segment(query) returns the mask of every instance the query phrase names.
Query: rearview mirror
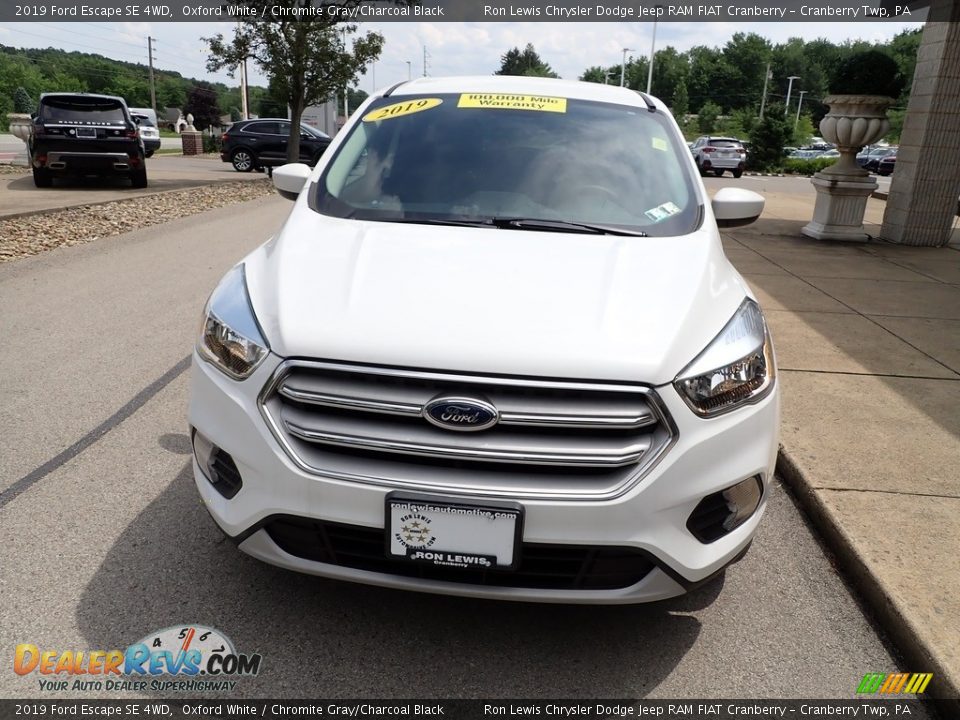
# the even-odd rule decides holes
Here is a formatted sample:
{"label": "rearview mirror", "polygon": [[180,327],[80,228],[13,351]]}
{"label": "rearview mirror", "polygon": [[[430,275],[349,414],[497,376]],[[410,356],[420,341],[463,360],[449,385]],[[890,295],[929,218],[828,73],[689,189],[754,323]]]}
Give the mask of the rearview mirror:
{"label": "rearview mirror", "polygon": [[718,190],[711,203],[718,227],[722,228],[737,227],[752,224],[762,213],[766,200],[759,194],[749,190],[728,187]]}
{"label": "rearview mirror", "polygon": [[311,169],[304,163],[288,163],[273,170],[272,176],[274,185],[280,195],[290,200],[296,200],[310,175]]}

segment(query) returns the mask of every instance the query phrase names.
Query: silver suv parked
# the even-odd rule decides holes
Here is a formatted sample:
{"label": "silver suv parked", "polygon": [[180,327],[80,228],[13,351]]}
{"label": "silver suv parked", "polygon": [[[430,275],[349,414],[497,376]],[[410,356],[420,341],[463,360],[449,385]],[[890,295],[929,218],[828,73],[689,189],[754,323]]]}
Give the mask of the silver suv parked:
{"label": "silver suv parked", "polygon": [[712,171],[717,177],[721,177],[729,169],[735,178],[740,178],[745,167],[747,151],[738,139],[733,138],[702,136],[695,141],[691,149],[700,174],[704,175]]}

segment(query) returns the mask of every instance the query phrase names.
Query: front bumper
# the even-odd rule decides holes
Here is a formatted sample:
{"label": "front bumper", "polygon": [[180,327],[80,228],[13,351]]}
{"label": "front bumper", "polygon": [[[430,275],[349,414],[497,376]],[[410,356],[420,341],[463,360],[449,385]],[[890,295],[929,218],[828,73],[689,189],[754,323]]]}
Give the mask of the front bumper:
{"label": "front bumper", "polygon": [[[296,516],[365,529],[384,529],[385,495],[396,488],[313,475],[296,466],[271,433],[259,411],[256,397],[281,361],[271,355],[246,382],[232,381],[195,354],[191,382],[190,425],[231,455],[243,480],[242,490],[229,500],[216,491],[194,460],[195,483],[210,514],[223,531],[238,542],[241,550],[273,564],[307,573],[389,587],[476,597],[546,602],[631,603],[658,600],[683,594],[690,586],[707,580],[739,557],[751,541],[764,510],[778,446],[779,397],[777,388],[759,403],[709,420],[697,419],[670,385],[657,390],[677,426],[677,441],[655,467],[625,493],[608,501],[523,499],[523,543],[631,548],[648,555],[656,566],[639,581],[627,587],[599,590],[502,587],[401,576],[310,560],[285,552],[261,524],[276,516]],[[753,476],[759,477],[765,491],[757,511],[739,528],[708,545],[699,541],[685,528],[689,516],[704,497]]]}

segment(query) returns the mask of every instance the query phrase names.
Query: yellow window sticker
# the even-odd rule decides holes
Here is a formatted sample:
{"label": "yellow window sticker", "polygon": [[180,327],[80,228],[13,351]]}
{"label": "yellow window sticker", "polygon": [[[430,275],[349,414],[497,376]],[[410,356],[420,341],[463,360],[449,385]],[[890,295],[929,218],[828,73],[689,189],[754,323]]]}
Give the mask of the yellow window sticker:
{"label": "yellow window sticker", "polygon": [[668,144],[666,140],[662,138],[656,137],[652,137],[652,148],[662,151],[668,151]]}
{"label": "yellow window sticker", "polygon": [[545,112],[566,113],[567,99],[554,97],[525,95],[482,93],[465,93],[459,97],[458,108],[477,108],[531,110]]}
{"label": "yellow window sticker", "polygon": [[407,115],[431,109],[443,103],[442,99],[436,98],[423,98],[419,99],[393,104],[370,111],[362,118],[363,122],[374,122],[386,119],[390,119]]}

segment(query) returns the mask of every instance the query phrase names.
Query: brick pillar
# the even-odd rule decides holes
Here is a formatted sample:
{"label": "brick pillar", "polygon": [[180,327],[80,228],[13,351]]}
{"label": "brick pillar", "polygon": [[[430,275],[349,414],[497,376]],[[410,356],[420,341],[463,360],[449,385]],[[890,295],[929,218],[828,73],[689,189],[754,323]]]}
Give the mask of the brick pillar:
{"label": "brick pillar", "polygon": [[181,132],[182,149],[183,155],[198,155],[203,154],[203,144],[202,133],[198,131],[191,131],[185,130]]}
{"label": "brick pillar", "polygon": [[914,246],[941,246],[948,243],[960,196],[960,4],[950,0],[932,0],[929,17],[951,21],[927,21],[918,53],[916,69],[895,168],[880,235],[886,240]]}

